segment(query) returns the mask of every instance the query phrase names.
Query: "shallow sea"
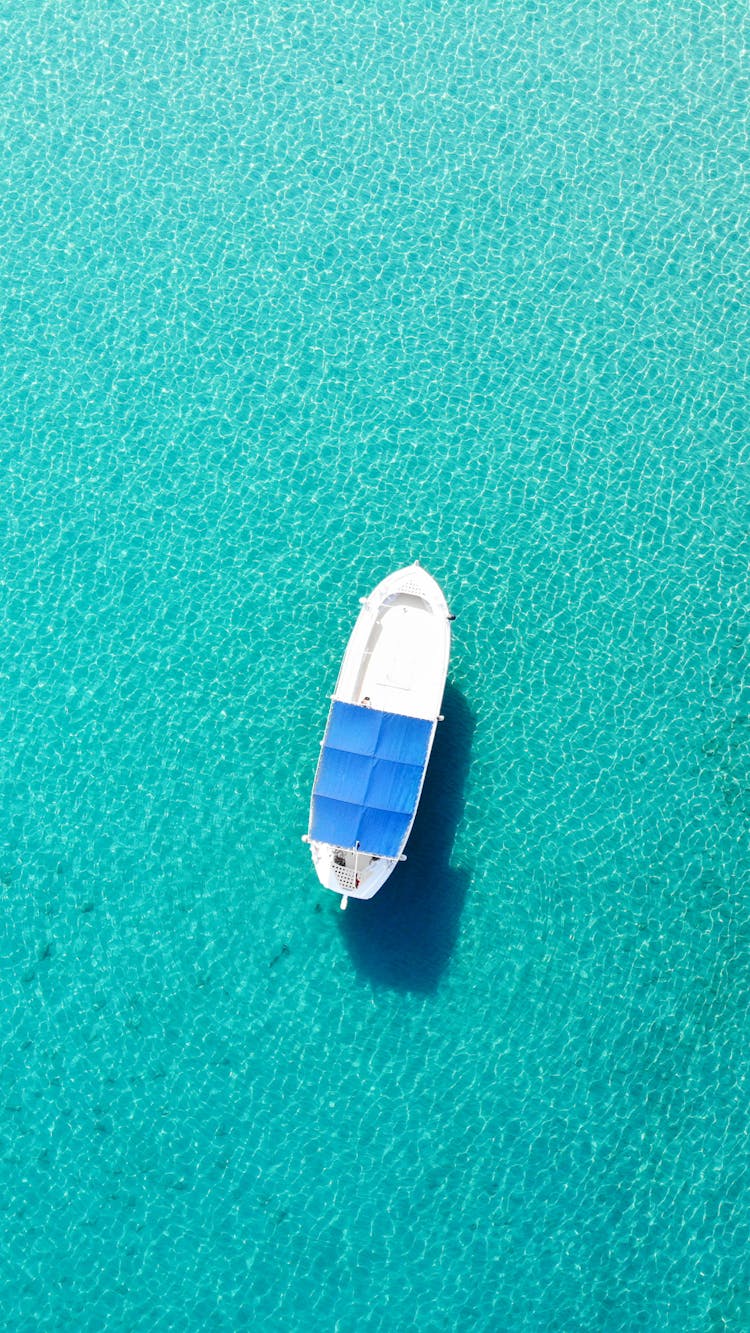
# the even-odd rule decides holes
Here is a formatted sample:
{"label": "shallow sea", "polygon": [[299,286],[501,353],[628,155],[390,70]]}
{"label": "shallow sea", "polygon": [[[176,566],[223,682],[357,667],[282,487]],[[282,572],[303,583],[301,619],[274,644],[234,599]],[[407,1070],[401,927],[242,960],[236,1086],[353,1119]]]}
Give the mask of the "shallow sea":
{"label": "shallow sea", "polygon": [[[0,994],[0,1321],[7,1329],[384,1333],[750,1329],[750,907],[747,842],[750,728],[747,686],[748,156],[748,12],[744,4],[667,0],[377,0],[367,3],[8,0],[0,16],[0,394],[0,771],[2,782]],[[457,616],[445,715],[407,861],[375,901],[342,913],[318,885],[301,839],[328,699],[359,599],[388,571],[417,557],[439,579]]]}

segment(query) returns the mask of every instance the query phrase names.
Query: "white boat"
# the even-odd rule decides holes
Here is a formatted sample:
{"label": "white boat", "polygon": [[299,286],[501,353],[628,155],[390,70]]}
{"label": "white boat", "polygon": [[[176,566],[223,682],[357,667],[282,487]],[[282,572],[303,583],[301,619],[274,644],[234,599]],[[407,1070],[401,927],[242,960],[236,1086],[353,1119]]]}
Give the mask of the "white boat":
{"label": "white boat", "polygon": [[307,840],[321,885],[340,894],[342,909],[351,897],[368,900],[382,887],[400,860],[414,820],[438,722],[449,662],[451,616],[444,596],[435,580],[416,562],[388,576],[365,598],[347,646],[332,701],[313,787]]}

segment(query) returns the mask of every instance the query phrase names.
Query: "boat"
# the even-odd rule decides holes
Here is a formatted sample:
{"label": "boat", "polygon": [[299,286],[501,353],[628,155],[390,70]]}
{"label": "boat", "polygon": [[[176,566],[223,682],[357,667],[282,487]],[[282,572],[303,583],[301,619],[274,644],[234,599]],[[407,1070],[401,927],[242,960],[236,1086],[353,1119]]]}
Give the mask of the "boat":
{"label": "boat", "polygon": [[312,791],[308,832],[305,836],[320,884],[340,895],[343,909],[350,898],[371,899],[405,857],[404,848],[412,828],[438,723],[449,662],[452,616],[439,585],[417,561],[387,576],[361,603],[361,608],[346,648],[332,699]]}

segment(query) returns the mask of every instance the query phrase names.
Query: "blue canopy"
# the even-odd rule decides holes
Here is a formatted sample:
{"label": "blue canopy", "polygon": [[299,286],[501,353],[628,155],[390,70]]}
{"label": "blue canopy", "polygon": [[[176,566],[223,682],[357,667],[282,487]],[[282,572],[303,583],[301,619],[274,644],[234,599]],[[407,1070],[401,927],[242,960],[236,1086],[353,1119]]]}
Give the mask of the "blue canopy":
{"label": "blue canopy", "polygon": [[395,857],[400,853],[417,805],[434,723],[428,720],[384,712],[335,700],[332,705],[313,792],[310,839],[352,849],[358,842],[363,852],[384,857]]}

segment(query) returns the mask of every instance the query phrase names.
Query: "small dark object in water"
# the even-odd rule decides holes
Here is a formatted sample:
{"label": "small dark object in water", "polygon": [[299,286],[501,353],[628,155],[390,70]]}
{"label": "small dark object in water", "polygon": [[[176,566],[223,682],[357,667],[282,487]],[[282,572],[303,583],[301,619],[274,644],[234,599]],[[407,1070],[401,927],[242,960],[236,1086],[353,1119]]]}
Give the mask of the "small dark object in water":
{"label": "small dark object in water", "polygon": [[282,957],[288,955],[290,951],[288,945],[283,944],[279,953],[273,957],[269,965],[271,967],[275,965]]}

